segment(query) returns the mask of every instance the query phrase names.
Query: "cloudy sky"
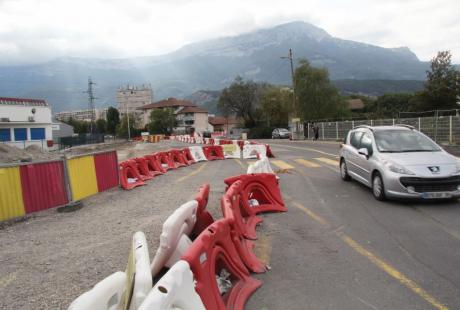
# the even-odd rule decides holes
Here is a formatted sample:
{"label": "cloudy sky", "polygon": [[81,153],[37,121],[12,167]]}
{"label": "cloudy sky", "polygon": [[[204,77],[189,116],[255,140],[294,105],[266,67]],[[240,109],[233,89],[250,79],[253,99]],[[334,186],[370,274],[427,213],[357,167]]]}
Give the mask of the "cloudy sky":
{"label": "cloudy sky", "polygon": [[300,1],[290,0],[277,1],[265,0],[110,0],[0,0],[0,64],[11,64],[40,62],[63,56],[111,58],[158,55],[172,51],[188,43],[223,36],[234,35],[291,21],[300,20],[311,23],[324,29],[333,36],[388,47],[408,46],[422,60],[429,60],[440,50],[451,50],[455,64],[460,62],[460,1],[456,0],[347,0],[304,0]]}

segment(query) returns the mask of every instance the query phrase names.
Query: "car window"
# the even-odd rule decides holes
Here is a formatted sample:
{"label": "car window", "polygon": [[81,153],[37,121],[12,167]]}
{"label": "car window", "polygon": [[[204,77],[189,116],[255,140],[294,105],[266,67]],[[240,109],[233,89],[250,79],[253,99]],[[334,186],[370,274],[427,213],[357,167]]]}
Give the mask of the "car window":
{"label": "car window", "polygon": [[357,149],[359,148],[361,136],[362,136],[363,132],[359,131],[355,131],[351,133],[350,142],[351,145]]}
{"label": "car window", "polygon": [[409,130],[383,130],[379,131],[376,131],[374,135],[375,135],[376,143],[377,147],[380,152],[388,152],[392,153],[399,152],[431,152],[440,151],[440,148],[431,140],[417,131]]}
{"label": "car window", "polygon": [[368,151],[369,158],[372,155],[373,151],[372,142],[372,138],[370,134],[369,133],[365,133],[362,137],[361,140],[359,149],[360,148],[366,148]]}

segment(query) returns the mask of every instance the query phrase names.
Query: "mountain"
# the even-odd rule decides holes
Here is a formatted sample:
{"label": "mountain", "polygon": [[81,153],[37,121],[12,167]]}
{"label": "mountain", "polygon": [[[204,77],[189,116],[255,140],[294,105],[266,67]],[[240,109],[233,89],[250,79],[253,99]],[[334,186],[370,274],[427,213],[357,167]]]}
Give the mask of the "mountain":
{"label": "mountain", "polygon": [[85,92],[88,75],[97,83],[95,90],[97,106],[115,105],[115,95],[117,87],[128,84],[152,84],[155,100],[167,97],[183,97],[202,89],[221,89],[230,84],[238,74],[246,79],[288,85],[290,84],[290,64],[279,56],[287,56],[288,49],[292,48],[296,62],[301,58],[307,58],[313,66],[327,67],[333,80],[363,80],[423,80],[429,63],[419,61],[415,54],[406,47],[394,48],[386,48],[332,37],[324,30],[305,22],[293,22],[232,37],[225,37],[191,44],[171,53],[161,56],[126,59],[90,59],[66,57],[35,65],[9,66],[0,67],[0,96],[45,98],[53,107],[54,111],[81,108],[88,106]]}

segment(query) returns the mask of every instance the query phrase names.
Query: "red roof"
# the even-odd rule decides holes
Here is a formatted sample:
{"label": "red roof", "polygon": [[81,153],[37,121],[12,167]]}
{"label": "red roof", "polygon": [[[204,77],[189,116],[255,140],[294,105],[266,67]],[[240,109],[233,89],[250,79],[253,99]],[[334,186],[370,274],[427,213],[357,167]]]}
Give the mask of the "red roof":
{"label": "red roof", "polygon": [[32,106],[48,106],[47,102],[45,100],[39,99],[34,99],[18,98],[0,97],[0,105],[13,105]]}
{"label": "red roof", "polygon": [[240,124],[241,122],[240,120],[236,118],[230,117],[227,119],[224,117],[209,117],[208,120],[209,123],[214,126],[214,125],[218,125],[235,124]]}
{"label": "red roof", "polygon": [[180,106],[187,107],[195,107],[197,106],[190,101],[186,100],[182,100],[174,98],[169,98],[164,100],[163,100],[149,104],[140,107],[137,109],[142,109],[142,110],[159,108],[172,107],[182,107]]}
{"label": "red roof", "polygon": [[193,106],[189,106],[191,107],[186,107],[180,110],[177,114],[192,113],[208,113],[208,111],[202,108]]}
{"label": "red roof", "polygon": [[364,108],[364,104],[362,100],[360,99],[349,99],[348,102],[348,108],[351,110],[360,110]]}

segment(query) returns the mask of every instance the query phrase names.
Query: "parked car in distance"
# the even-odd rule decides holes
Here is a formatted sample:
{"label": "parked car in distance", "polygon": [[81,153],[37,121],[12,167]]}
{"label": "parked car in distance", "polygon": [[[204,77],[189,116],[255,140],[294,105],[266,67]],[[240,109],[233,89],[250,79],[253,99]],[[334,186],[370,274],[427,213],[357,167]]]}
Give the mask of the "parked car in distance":
{"label": "parked car in distance", "polygon": [[410,126],[402,125],[392,126],[359,126],[349,132],[340,150],[340,171],[342,179],[346,181],[353,179],[358,181],[371,188],[374,196],[377,200],[384,200],[388,198],[452,199],[457,199],[460,195],[460,161],[455,157],[444,150],[427,136]]}
{"label": "parked car in distance", "polygon": [[283,128],[275,128],[272,132],[272,139],[289,139],[291,134],[290,133],[287,129]]}

